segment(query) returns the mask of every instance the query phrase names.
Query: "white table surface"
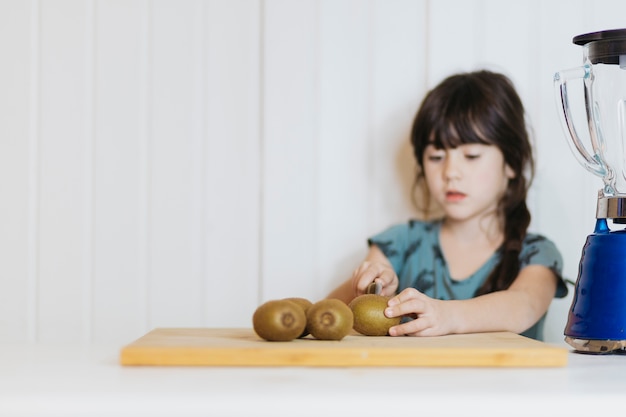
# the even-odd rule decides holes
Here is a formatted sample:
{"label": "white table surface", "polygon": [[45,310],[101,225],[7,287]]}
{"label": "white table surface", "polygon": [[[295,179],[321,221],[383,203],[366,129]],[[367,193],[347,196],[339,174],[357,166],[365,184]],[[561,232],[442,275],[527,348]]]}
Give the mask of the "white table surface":
{"label": "white table surface", "polygon": [[435,416],[493,415],[506,416],[589,416],[607,413],[622,415],[626,404],[626,355],[600,356],[570,353],[567,367],[557,368],[350,368],[258,367],[123,367],[118,364],[119,347],[92,346],[0,345],[0,416],[65,416],[334,416],[342,415],[359,417],[388,415]]}

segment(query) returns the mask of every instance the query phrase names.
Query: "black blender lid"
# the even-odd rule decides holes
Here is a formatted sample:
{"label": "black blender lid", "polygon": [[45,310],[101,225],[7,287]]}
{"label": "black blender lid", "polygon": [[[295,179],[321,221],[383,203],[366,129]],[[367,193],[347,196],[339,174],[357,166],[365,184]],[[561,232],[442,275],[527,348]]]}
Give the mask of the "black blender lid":
{"label": "black blender lid", "polygon": [[573,43],[583,46],[587,48],[587,54],[588,58],[592,64],[599,64],[620,65],[620,57],[626,56],[626,29],[613,29],[579,35],[573,38]]}
{"label": "black blender lid", "polygon": [[573,38],[573,43],[579,45],[584,45],[590,42],[604,40],[615,40],[622,39],[626,40],[626,29],[615,29],[611,30],[607,30],[601,31],[578,35]]}

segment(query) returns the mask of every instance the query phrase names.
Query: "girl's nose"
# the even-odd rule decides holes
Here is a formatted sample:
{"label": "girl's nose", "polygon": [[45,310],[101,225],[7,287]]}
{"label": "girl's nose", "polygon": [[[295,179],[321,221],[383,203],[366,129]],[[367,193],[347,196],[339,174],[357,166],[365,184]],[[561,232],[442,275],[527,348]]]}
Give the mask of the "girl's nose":
{"label": "girl's nose", "polygon": [[459,162],[455,156],[450,155],[445,162],[443,173],[445,180],[449,181],[452,180],[458,180],[461,176],[461,168]]}

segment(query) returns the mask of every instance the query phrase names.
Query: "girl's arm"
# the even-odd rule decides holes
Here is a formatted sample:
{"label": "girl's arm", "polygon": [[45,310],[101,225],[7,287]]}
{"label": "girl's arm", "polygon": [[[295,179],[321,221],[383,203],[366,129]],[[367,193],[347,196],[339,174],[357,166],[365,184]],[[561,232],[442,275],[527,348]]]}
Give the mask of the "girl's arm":
{"label": "girl's arm", "polygon": [[466,300],[435,300],[410,287],[391,299],[385,313],[388,317],[408,315],[416,319],[391,328],[389,332],[392,336],[404,335],[431,336],[450,334],[497,331],[509,331],[520,334],[536,323],[546,312],[556,291],[557,279],[553,272],[545,266],[531,265],[522,269],[513,283],[507,290],[499,291]]}
{"label": "girl's arm", "polygon": [[336,298],[348,303],[357,296],[364,294],[368,285],[376,280],[382,284],[382,290],[381,294],[389,296],[394,295],[398,286],[398,278],[389,261],[380,249],[376,246],[372,245],[363,263],[355,270],[350,278],[329,294],[327,298]]}

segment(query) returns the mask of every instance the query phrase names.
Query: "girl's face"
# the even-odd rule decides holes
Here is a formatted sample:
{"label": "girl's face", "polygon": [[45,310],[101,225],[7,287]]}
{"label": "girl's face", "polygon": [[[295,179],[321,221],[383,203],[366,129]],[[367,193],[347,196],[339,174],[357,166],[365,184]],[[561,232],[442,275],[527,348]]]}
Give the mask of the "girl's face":
{"label": "girl's face", "polygon": [[444,211],[447,219],[461,221],[482,217],[486,214],[495,215],[498,203],[506,189],[509,179],[514,178],[515,174],[511,168],[505,164],[503,154],[497,146],[471,143],[461,145],[455,148],[438,149],[433,145],[428,145],[425,150],[423,158],[423,170],[427,185],[431,195]]}

